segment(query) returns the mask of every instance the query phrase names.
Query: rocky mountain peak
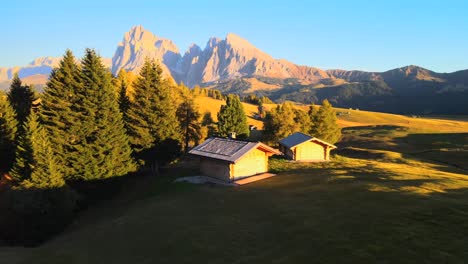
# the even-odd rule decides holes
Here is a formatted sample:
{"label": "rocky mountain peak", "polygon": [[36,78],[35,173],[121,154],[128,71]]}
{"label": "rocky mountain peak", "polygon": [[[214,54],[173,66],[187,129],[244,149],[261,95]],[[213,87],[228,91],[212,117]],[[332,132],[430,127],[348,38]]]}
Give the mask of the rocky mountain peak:
{"label": "rocky mountain peak", "polygon": [[170,74],[172,69],[175,69],[176,66],[181,57],[177,46],[170,40],[161,38],[146,30],[141,25],[130,28],[130,31],[126,32],[122,41],[118,45],[112,60],[112,71],[115,75],[119,70],[123,68],[130,71],[139,71],[139,70],[143,64],[146,57],[152,58],[159,61],[166,74]]}

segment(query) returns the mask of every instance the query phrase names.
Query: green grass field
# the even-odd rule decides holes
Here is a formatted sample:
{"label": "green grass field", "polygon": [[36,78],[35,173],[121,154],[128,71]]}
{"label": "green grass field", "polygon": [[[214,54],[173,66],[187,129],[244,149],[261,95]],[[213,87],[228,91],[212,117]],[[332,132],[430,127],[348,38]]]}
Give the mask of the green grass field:
{"label": "green grass field", "polygon": [[351,121],[362,125],[344,127],[342,139],[331,163],[293,163],[278,157],[271,158],[270,167],[278,176],[239,187],[226,187],[172,183],[175,177],[197,174],[196,163],[190,160],[181,162],[166,170],[165,175],[158,178],[140,176],[129,182],[119,195],[81,213],[77,219],[63,234],[36,248],[18,248],[0,247],[0,263],[187,263],[464,263],[468,262],[468,122],[416,119],[407,124],[408,117],[357,111]]}
{"label": "green grass field", "polygon": [[403,162],[395,159],[366,160],[355,158],[336,157],[334,162],[319,164],[293,163],[280,159],[273,159],[271,163],[272,170],[278,173],[277,177],[236,188],[162,183],[158,180],[145,178],[130,188],[128,193],[114,200],[105,202],[83,214],[64,234],[38,248],[26,249],[0,249],[0,258],[8,263],[243,263],[357,263],[375,262],[396,263],[462,263],[468,261],[468,220],[468,180],[462,172],[446,172],[437,165],[411,160]]}

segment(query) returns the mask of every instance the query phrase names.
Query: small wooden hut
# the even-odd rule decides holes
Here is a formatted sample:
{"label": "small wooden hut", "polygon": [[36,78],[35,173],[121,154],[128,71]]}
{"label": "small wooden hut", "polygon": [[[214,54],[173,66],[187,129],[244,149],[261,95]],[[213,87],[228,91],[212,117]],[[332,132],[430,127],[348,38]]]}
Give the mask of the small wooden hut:
{"label": "small wooden hut", "polygon": [[274,154],[281,154],[278,151],[260,142],[251,142],[222,138],[209,138],[203,143],[190,150],[188,153],[200,157],[200,171],[202,175],[213,177],[230,182],[242,178],[264,173],[268,171],[268,158]]}
{"label": "small wooden hut", "polygon": [[282,153],[287,157],[292,160],[297,161],[326,161],[330,160],[330,150],[336,149],[336,146],[314,137],[298,132],[297,132],[279,141],[279,148]]}

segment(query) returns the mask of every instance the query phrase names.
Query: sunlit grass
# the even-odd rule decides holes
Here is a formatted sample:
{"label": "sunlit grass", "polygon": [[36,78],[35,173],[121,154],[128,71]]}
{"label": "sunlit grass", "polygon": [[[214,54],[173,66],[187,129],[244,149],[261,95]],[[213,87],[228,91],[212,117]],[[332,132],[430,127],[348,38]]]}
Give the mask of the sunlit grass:
{"label": "sunlit grass", "polygon": [[[382,125],[386,125],[406,127],[410,129],[414,132],[424,133],[441,132],[464,132],[468,131],[468,122],[466,117],[460,117],[460,120],[456,120],[454,116],[447,119],[424,118],[415,118],[407,116],[383,113],[347,109],[335,108],[337,112],[350,113],[338,116],[338,122],[341,127],[361,126]],[[216,122],[216,115],[224,101],[202,96],[198,96],[196,100],[202,113],[207,111],[211,112]],[[263,128],[263,122],[252,118],[253,114],[258,112],[257,106],[251,104],[243,103],[244,108],[250,124],[254,125],[261,129]],[[270,110],[274,107],[276,107],[276,104],[265,104],[265,109]],[[310,106],[302,105],[304,106],[298,105],[297,108],[307,111]]]}

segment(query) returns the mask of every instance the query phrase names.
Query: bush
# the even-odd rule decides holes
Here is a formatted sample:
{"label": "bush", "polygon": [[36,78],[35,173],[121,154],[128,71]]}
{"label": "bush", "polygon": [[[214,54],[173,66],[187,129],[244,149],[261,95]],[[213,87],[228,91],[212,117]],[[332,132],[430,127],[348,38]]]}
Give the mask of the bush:
{"label": "bush", "polygon": [[7,244],[14,245],[34,246],[39,244],[50,238],[60,232],[72,221],[74,214],[76,205],[77,197],[76,193],[68,187],[53,189],[30,189],[18,188],[9,190],[3,194],[0,200],[0,209],[2,213],[0,217],[0,239],[4,240]]}

